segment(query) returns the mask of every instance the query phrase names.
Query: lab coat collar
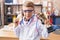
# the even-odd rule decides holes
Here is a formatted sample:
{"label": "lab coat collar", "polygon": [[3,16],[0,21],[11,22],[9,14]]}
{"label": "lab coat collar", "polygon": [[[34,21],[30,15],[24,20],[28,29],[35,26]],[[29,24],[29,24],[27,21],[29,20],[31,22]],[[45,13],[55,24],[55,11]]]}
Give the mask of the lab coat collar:
{"label": "lab coat collar", "polygon": [[24,16],[21,23],[24,25],[25,24],[26,24],[30,25],[31,23],[34,19],[34,15],[28,20],[30,21],[25,21],[24,18]]}

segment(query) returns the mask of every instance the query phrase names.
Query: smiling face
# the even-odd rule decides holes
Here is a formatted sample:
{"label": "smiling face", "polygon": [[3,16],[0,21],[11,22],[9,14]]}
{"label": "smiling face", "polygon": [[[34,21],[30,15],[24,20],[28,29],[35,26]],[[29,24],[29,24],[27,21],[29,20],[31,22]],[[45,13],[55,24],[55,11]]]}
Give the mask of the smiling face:
{"label": "smiling face", "polygon": [[31,18],[34,12],[33,8],[31,7],[23,7],[23,10],[24,16],[27,20]]}

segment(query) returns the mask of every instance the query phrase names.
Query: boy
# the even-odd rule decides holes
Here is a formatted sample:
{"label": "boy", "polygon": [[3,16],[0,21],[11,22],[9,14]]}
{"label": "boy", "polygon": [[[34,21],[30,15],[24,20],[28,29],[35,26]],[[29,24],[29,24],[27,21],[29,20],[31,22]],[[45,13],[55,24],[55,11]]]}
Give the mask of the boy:
{"label": "boy", "polygon": [[36,16],[34,13],[34,3],[30,1],[28,1],[23,4],[23,9],[22,10],[24,15],[22,19],[18,25],[15,29],[15,32],[16,34],[19,38],[19,40],[40,40],[41,35],[43,38],[47,38],[48,36],[47,28],[46,28]]}

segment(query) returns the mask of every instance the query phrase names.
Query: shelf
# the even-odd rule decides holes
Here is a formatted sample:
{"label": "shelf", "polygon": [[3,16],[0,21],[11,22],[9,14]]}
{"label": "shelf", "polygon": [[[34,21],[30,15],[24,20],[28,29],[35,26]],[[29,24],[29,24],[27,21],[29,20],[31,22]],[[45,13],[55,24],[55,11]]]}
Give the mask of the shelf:
{"label": "shelf", "polygon": [[13,16],[18,14],[4,14],[7,16]]}
{"label": "shelf", "polygon": [[42,6],[42,4],[33,4],[36,6]]}
{"label": "shelf", "polygon": [[9,3],[5,3],[5,5],[17,6],[22,6],[22,4],[17,4]]}
{"label": "shelf", "polygon": [[[9,3],[5,3],[5,5],[17,6],[22,6],[24,4],[17,4]],[[42,4],[33,4],[36,6],[42,6]]]}

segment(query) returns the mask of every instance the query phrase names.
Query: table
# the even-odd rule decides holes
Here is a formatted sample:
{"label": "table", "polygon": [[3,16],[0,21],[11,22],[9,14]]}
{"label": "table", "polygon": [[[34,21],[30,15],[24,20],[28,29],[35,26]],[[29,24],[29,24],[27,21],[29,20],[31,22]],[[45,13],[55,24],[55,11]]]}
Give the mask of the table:
{"label": "table", "polygon": [[[60,40],[60,33],[58,34],[57,30],[56,32],[52,32],[52,33],[50,33],[48,38],[49,40]],[[59,31],[60,32],[60,30]],[[56,32],[57,32],[57,33]]]}
{"label": "table", "polygon": [[[0,30],[0,40],[19,40],[16,35],[15,35],[13,31],[4,30]],[[48,38],[45,40],[60,40],[60,35],[58,35],[53,32],[51,33],[50,33]],[[40,40],[44,40],[46,39],[42,39]]]}
{"label": "table", "polygon": [[0,31],[0,40],[18,40],[17,36],[15,35],[13,31],[1,30]]}

